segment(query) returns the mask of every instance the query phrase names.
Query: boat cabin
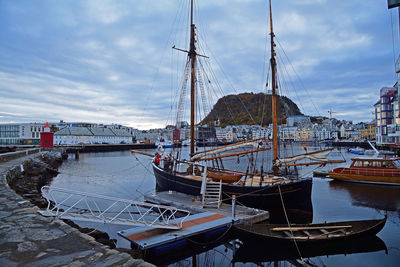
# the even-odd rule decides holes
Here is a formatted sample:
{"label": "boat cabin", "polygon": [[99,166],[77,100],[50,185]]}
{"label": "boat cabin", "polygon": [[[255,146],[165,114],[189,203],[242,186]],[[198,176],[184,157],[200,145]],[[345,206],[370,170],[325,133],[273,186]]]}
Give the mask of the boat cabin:
{"label": "boat cabin", "polygon": [[396,169],[400,169],[400,161],[399,163],[400,158],[383,159],[373,158],[353,158],[352,161],[350,168],[375,168]]}

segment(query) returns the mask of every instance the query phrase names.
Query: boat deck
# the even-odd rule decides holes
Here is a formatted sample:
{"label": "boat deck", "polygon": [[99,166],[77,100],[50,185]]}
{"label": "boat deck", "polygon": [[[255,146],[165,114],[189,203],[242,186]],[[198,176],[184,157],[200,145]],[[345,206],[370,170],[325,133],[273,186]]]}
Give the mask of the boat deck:
{"label": "boat deck", "polygon": [[[179,208],[188,210],[192,213],[201,213],[206,211],[211,212],[217,213],[227,217],[232,217],[232,205],[222,203],[220,208],[203,208],[200,200],[196,200],[194,196],[189,195],[178,192],[171,191],[171,192],[163,191],[165,192],[159,192],[152,194],[148,194],[144,196],[145,201],[158,204],[173,206]],[[264,210],[256,209],[238,205],[236,205],[234,224],[251,224],[260,222],[269,219],[269,212]]]}

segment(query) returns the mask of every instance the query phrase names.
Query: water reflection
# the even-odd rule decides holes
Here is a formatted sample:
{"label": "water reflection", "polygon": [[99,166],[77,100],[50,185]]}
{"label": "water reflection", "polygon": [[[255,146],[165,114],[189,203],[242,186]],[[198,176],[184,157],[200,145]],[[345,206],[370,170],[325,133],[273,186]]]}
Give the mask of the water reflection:
{"label": "water reflection", "polygon": [[[54,180],[52,186],[122,198],[140,200],[144,194],[154,192],[155,182],[150,163],[147,157],[138,155],[132,156],[130,152],[115,152],[82,154],[78,162],[72,158],[64,163],[59,169],[60,173]],[[323,179],[314,179],[312,191],[312,213],[305,222],[310,222],[310,218],[314,222],[352,220],[382,217],[381,210],[400,215],[400,187],[394,187],[347,183],[331,181]],[[153,262],[157,265],[188,266],[232,266],[232,258],[236,266],[249,265],[241,255],[241,251],[245,251],[246,247],[258,254],[249,254],[249,262],[262,261],[261,255],[270,256],[269,250],[289,255],[289,249],[275,248],[277,245],[259,244],[244,244],[234,256],[235,247],[230,242],[220,239],[215,243],[196,246],[194,243],[180,251],[167,253],[162,256],[155,256],[152,260],[150,254],[143,255],[146,261]],[[336,266],[342,264],[348,266],[368,265],[373,266],[397,266],[400,261],[399,238],[400,216],[389,214],[389,220],[379,235],[385,242],[389,250],[389,255],[384,254],[385,247],[376,240],[369,242],[364,241],[354,245],[357,251],[347,250],[340,251],[348,243],[336,244],[334,248],[328,249],[313,254],[306,249],[304,251],[305,255],[339,255],[323,259],[327,266]],[[108,232],[111,238],[117,239],[117,247],[130,248],[130,243],[122,238],[118,239],[117,232],[122,229],[107,225],[101,227],[97,224],[88,223],[83,227],[96,228]],[[236,160],[232,161],[232,165],[245,166],[245,160],[241,157],[239,165]],[[298,172],[307,173],[313,173],[304,167]],[[290,222],[302,223],[291,215]],[[312,260],[318,262],[319,258],[315,256]],[[302,218],[301,212],[294,212]],[[291,265],[284,261],[286,266]]]}
{"label": "water reflection", "polygon": [[[233,248],[231,243],[235,239],[231,231],[228,235],[222,236],[213,242],[204,242],[204,240],[188,239],[184,246],[177,246],[174,250],[158,251],[147,251],[141,255],[144,260],[152,263],[158,266],[165,266],[173,264],[177,264],[186,262],[185,266],[208,266],[218,258],[221,259],[221,255],[225,254]],[[224,265],[229,265],[229,263],[232,259],[232,255],[227,255],[221,260],[226,262]]]}
{"label": "water reflection", "polygon": [[347,192],[349,196],[352,201],[352,205],[357,206],[372,208],[377,210],[381,210],[395,212],[400,212],[400,187],[396,186],[392,186],[378,185],[355,183],[351,183],[336,181],[330,181],[329,186],[330,190],[334,191],[338,191]]}
{"label": "water reflection", "polygon": [[[355,239],[344,242],[329,242],[322,244],[297,243],[297,248],[294,243],[293,243],[280,246],[275,243],[266,242],[261,244],[259,242],[255,243],[243,243],[235,253],[233,258],[233,262],[238,262],[245,263],[249,262],[254,263],[272,262],[287,261],[294,265],[301,265],[301,259],[312,258],[320,256],[337,255],[341,254],[346,255],[350,254],[374,252],[384,250],[387,254],[387,248],[383,240],[376,236],[371,237]],[[313,265],[315,265],[311,259],[306,260]]]}

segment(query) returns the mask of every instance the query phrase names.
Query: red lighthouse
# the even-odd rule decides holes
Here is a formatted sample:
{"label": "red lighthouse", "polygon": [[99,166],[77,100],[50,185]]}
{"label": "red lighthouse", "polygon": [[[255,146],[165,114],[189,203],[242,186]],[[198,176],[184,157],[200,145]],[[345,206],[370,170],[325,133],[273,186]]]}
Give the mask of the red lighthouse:
{"label": "red lighthouse", "polygon": [[54,133],[52,132],[50,132],[50,126],[47,122],[44,126],[44,131],[40,133],[40,147],[46,148],[50,148],[54,147],[53,143]]}

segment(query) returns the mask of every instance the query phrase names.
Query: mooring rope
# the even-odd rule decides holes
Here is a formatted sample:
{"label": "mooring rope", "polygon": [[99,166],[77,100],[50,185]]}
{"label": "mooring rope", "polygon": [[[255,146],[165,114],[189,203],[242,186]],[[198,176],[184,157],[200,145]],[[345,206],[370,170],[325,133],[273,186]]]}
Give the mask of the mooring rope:
{"label": "mooring rope", "polygon": [[280,197],[283,209],[288,226],[292,236],[293,241],[296,247],[298,253],[303,264],[304,266],[305,264],[305,262],[303,257],[302,256],[297,243],[294,237],[293,232],[291,228],[290,224],[286,210],[283,199],[281,191],[280,185],[278,185],[279,193],[280,193]]}

